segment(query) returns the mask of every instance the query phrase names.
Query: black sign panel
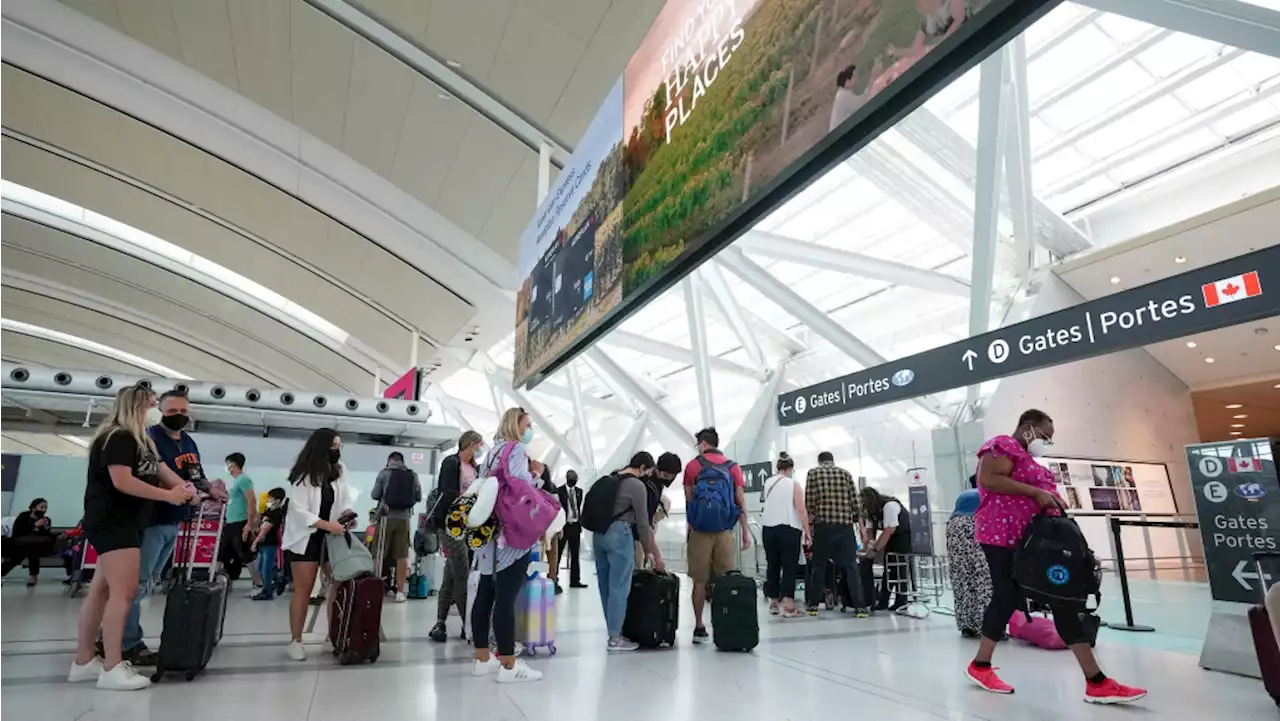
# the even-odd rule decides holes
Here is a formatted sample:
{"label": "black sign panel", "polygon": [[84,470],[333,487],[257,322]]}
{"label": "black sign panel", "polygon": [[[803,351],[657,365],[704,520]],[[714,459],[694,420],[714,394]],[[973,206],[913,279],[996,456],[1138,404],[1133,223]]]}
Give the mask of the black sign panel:
{"label": "black sign panel", "polygon": [[[1252,558],[1254,551],[1280,551],[1280,483],[1268,439],[1251,439],[1246,441],[1194,445],[1187,448],[1188,462],[1213,600],[1260,603],[1266,586]],[[1263,572],[1269,575],[1278,570],[1264,562]]]}
{"label": "black sign panel", "polygon": [[22,456],[19,454],[3,453],[0,462],[0,477],[2,477],[2,485],[0,485],[0,490],[7,492],[13,492],[16,488]]}
{"label": "black sign panel", "polygon": [[760,462],[758,463],[742,464],[741,468],[745,483],[744,494],[759,493],[763,492],[765,481],[773,475],[773,464],[769,462]]}
{"label": "black sign panel", "polygon": [[908,499],[911,522],[911,539],[912,553],[923,555],[934,555],[931,510],[927,485],[911,485],[908,490]]}
{"label": "black sign panel", "polygon": [[1239,324],[1280,314],[1280,246],[1275,246],[1068,308],[912,356],[779,395],[777,410],[780,425],[788,426],[864,408],[912,398],[1042,368]]}

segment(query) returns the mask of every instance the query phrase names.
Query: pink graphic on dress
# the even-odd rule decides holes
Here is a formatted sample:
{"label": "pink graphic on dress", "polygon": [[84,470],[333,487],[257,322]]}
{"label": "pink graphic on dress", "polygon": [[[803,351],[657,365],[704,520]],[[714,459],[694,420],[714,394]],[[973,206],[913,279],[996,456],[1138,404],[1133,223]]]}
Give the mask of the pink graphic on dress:
{"label": "pink graphic on dress", "polygon": [[[1030,497],[996,492],[980,487],[980,505],[975,514],[975,538],[981,544],[1012,548],[1018,544],[1027,527],[1040,509],[1039,504]],[[1057,494],[1056,485],[1051,471],[1037,462],[1012,436],[1004,435],[992,438],[981,447],[977,454],[980,459],[988,455],[995,457],[1008,457],[1014,462],[1011,479]]]}

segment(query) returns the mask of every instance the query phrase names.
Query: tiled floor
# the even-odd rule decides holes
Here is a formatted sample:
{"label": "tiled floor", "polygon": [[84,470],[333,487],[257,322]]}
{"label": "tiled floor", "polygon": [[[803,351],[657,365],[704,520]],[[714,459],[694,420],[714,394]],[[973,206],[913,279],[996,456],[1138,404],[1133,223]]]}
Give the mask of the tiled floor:
{"label": "tiled floor", "polygon": [[[470,650],[457,641],[437,646],[424,638],[434,618],[435,600],[386,606],[384,620],[389,640],[377,665],[341,668],[317,651],[306,664],[291,663],[284,656],[285,604],[233,600],[226,636],[205,676],[192,683],[170,679],[145,692],[113,693],[65,684],[79,602],[65,599],[55,581],[29,591],[15,575],[2,591],[2,712],[52,721],[267,719],[274,721],[332,721],[367,718],[478,720],[531,719],[555,721],[578,719],[746,719],[827,720],[839,717],[902,720],[1073,721],[1143,717],[1168,721],[1218,719],[1275,719],[1278,713],[1258,681],[1202,671],[1185,645],[1189,616],[1198,615],[1202,585],[1154,583],[1135,589],[1135,596],[1167,599],[1165,604],[1138,603],[1140,621],[1177,630],[1173,643],[1106,631],[1098,646],[1105,667],[1126,682],[1148,686],[1152,695],[1138,708],[1097,708],[1080,702],[1082,682],[1069,654],[1006,644],[998,656],[1005,678],[1020,689],[1011,697],[990,696],[970,686],[960,673],[975,645],[956,635],[950,619],[939,615],[919,621],[885,615],[861,621],[839,615],[785,622],[762,615],[762,643],[752,654],[726,654],[688,643],[692,624],[686,608],[677,649],[608,656],[604,649],[603,622],[595,589],[565,593],[559,602],[559,655],[531,661],[547,675],[541,683],[498,687],[491,679],[473,680],[466,675]],[[157,633],[164,599],[156,597],[144,611],[144,628]]]}

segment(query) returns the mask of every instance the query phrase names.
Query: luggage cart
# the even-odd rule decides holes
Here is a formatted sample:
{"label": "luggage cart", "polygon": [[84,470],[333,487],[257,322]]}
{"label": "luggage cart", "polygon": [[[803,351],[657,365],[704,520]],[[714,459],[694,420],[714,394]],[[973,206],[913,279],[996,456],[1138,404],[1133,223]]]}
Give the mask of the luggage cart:
{"label": "luggage cart", "polygon": [[80,541],[80,550],[76,553],[77,561],[73,569],[72,576],[68,584],[67,597],[74,599],[91,582],[93,574],[96,568],[97,552],[83,535]]}
{"label": "luggage cart", "polygon": [[897,614],[913,618],[923,618],[939,607],[947,586],[948,570],[946,557],[937,555],[888,553],[883,561],[888,590],[899,599],[905,599],[906,603],[896,610]]}

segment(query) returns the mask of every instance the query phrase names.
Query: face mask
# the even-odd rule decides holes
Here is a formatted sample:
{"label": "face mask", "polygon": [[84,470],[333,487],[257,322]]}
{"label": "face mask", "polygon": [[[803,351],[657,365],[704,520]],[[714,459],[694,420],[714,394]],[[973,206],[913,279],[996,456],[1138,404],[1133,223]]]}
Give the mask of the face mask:
{"label": "face mask", "polygon": [[162,416],[161,424],[168,429],[172,431],[180,431],[188,425],[189,421],[189,416],[182,414],[177,414],[173,415]]}
{"label": "face mask", "polygon": [[522,443],[526,445],[530,444],[534,437],[534,432],[532,426],[529,426],[524,432],[521,439]]}
{"label": "face mask", "polygon": [[567,486],[573,487],[577,485],[578,480],[575,476],[574,478],[570,478],[566,479]]}
{"label": "face mask", "polygon": [[153,426],[161,423],[163,418],[163,412],[157,407],[150,407],[145,414],[145,422],[147,426]]}
{"label": "face mask", "polygon": [[42,510],[34,510],[30,513],[33,517],[38,519],[45,516],[46,512]]}
{"label": "face mask", "polygon": [[1042,438],[1033,438],[1028,444],[1027,449],[1028,453],[1034,457],[1040,457],[1048,455],[1051,451],[1051,443]]}
{"label": "face mask", "polygon": [[340,461],[341,457],[341,453],[340,449],[332,449],[332,448],[328,450],[328,459],[331,464],[336,464]]}

